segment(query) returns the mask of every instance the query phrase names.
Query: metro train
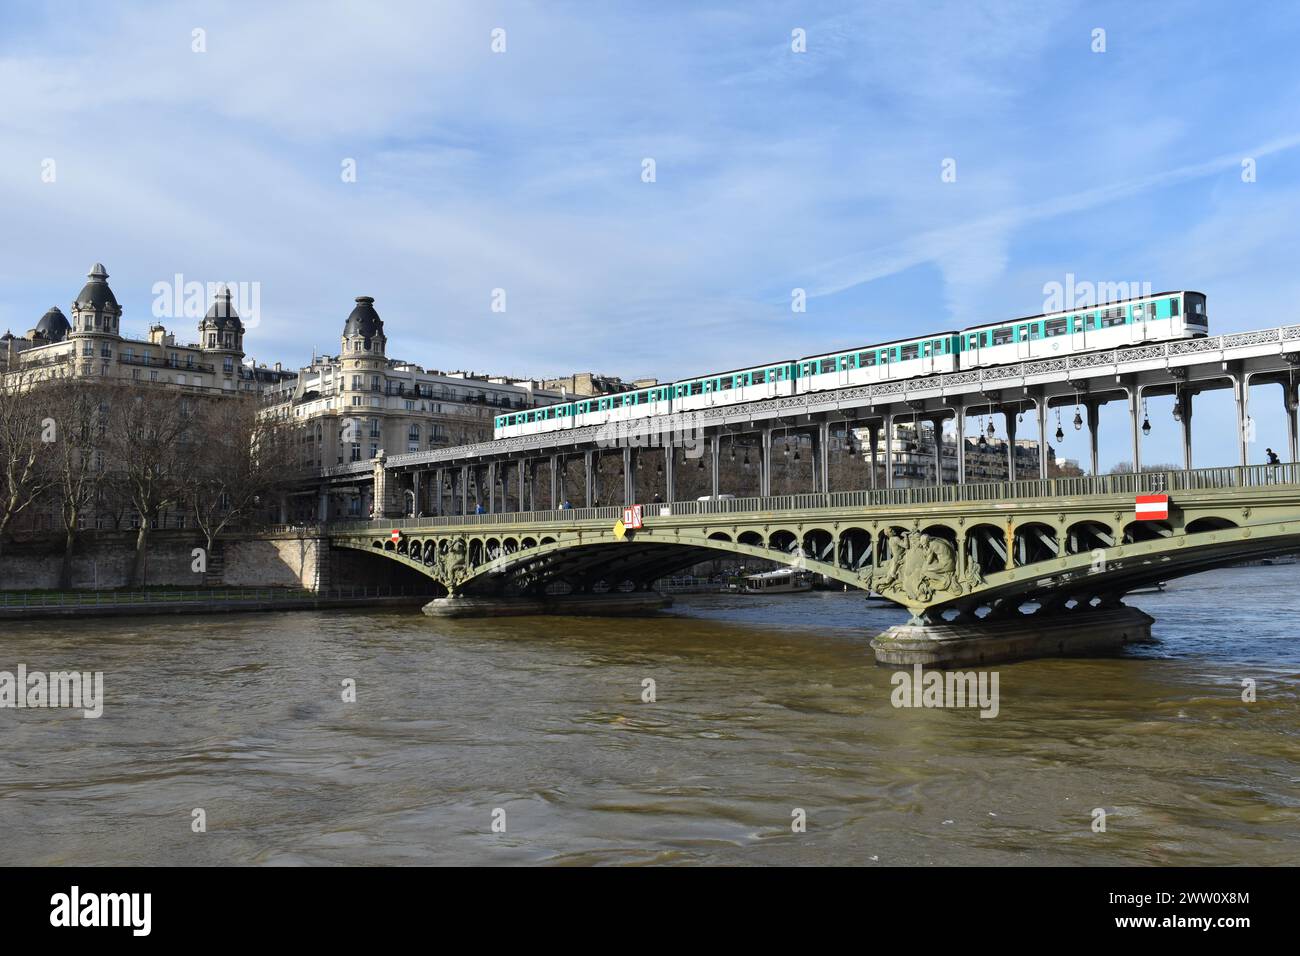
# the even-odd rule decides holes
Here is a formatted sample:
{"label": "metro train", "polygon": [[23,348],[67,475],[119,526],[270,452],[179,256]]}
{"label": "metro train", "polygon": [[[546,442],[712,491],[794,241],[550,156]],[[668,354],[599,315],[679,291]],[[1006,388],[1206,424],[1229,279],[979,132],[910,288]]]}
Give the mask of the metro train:
{"label": "metro train", "polygon": [[817,355],[747,367],[611,395],[586,398],[495,417],[494,438],[503,438],[682,412],[710,407],[1080,353],[1143,343],[1209,335],[1205,294],[1191,291],[1173,291],[1081,309],[1038,315]]}

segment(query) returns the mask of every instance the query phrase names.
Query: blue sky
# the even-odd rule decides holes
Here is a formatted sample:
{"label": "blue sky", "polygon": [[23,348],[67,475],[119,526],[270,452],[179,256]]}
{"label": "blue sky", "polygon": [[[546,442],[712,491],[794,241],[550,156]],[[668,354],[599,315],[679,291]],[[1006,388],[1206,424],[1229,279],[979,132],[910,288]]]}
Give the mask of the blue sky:
{"label": "blue sky", "polygon": [[[129,330],[144,332],[159,280],[259,282],[262,309],[246,348],[259,361],[305,362],[314,349],[333,352],[355,295],[374,295],[394,354],[430,366],[538,376],[586,370],[667,378],[1042,310],[1044,283],[1077,279],[1205,290],[1216,332],[1300,322],[1296,235],[1300,227],[1300,71],[1294,70],[1300,15],[1287,4],[1156,3],[425,3],[145,4],[5,3],[0,14],[0,326],[23,332],[53,303],[67,309],[92,261],[106,263]],[[1197,416],[1197,465],[1225,462],[1226,400],[1213,396]],[[1147,461],[1175,458],[1172,421],[1154,403]],[[1260,443],[1285,448],[1272,393],[1260,390]],[[1103,458],[1125,457],[1123,436],[1112,426]],[[791,289],[808,290],[807,312],[790,311]],[[506,313],[491,312],[493,289],[506,289]],[[791,51],[793,29],[806,30],[807,53]],[[505,29],[506,52],[491,51],[492,29]],[[1256,160],[1256,182],[1242,182],[1242,159]],[[941,181],[943,160],[956,160],[956,182]],[[641,181],[645,157],[656,161],[656,182]],[[1105,29],[1105,53],[1093,53],[1093,29]],[[192,52],[194,29],[205,30],[206,52]],[[356,160],[356,183],[342,180],[344,160]],[[44,160],[55,160],[56,181],[42,182]]]}

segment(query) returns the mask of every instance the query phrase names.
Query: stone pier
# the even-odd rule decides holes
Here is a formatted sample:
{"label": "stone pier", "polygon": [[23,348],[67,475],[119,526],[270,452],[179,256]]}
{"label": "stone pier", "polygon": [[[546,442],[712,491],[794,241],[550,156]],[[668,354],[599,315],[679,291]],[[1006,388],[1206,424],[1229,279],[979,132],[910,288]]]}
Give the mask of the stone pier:
{"label": "stone pier", "polygon": [[1087,656],[1110,653],[1129,644],[1152,642],[1151,629],[1154,618],[1135,608],[1121,605],[1112,608],[1069,611],[1046,615],[1032,614],[990,621],[975,621],[968,623],[906,624],[893,626],[870,642],[878,664],[890,666],[919,664],[938,667],[981,665],[1041,657]]}

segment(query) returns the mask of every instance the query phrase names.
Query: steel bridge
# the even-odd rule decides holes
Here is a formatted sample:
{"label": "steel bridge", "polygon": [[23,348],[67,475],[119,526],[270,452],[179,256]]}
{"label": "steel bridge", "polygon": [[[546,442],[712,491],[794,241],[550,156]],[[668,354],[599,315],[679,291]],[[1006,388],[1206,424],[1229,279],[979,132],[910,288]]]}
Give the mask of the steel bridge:
{"label": "steel bridge", "polygon": [[[643,527],[622,526],[623,508],[587,508],[331,524],[324,531],[333,547],[357,550],[419,570],[452,596],[511,598],[646,591],[664,575],[721,554],[760,559],[809,570],[852,587],[873,590],[911,610],[914,624],[982,624],[1032,615],[1041,624],[1114,608],[1129,590],[1228,564],[1300,549],[1300,465],[1287,464],[930,487],[672,503],[642,507]],[[1137,495],[1167,495],[1167,515],[1153,521],[1134,512]]]}
{"label": "steel bridge", "polygon": [[[1150,396],[1172,396],[1181,433],[1184,469],[1192,468],[1192,421],[1196,395],[1216,389],[1231,390],[1236,409],[1235,452],[1241,466],[1249,465],[1252,436],[1250,390],[1253,385],[1276,385],[1288,423],[1289,461],[1300,460],[1300,325],[1147,344],[737,404],[720,404],[688,414],[704,457],[690,467],[705,466],[712,495],[726,493],[720,466],[724,445],[743,435],[755,440],[759,497],[773,498],[773,441],[794,436],[804,438],[812,460],[810,493],[832,492],[827,453],[837,434],[868,433],[862,453],[870,459],[869,490],[888,490],[894,486],[894,426],[903,423],[954,421],[957,435],[965,435],[967,417],[1004,415],[1008,475],[1020,479],[1016,457],[1017,421],[1029,414],[1039,449],[1047,449],[1049,416],[1053,409],[1075,411],[1089,430],[1091,474],[1097,474],[1100,408],[1113,401],[1126,404],[1134,471],[1141,471],[1143,402]],[[436,450],[389,455],[324,469],[312,494],[319,495],[319,520],[329,520],[331,494],[359,498],[360,514],[467,514],[480,505],[493,514],[508,509],[537,511],[570,498],[588,508],[598,501],[601,457],[621,454],[622,494],[615,499],[627,504],[657,495],[669,502],[677,497],[676,469],[681,467],[672,442],[625,441],[608,427],[587,426]],[[970,479],[965,441],[957,441],[955,479],[959,485]],[[565,486],[569,462],[581,461],[582,488]],[[944,482],[941,442],[935,442],[935,481]],[[1037,478],[1048,478],[1048,460],[1038,455]]]}

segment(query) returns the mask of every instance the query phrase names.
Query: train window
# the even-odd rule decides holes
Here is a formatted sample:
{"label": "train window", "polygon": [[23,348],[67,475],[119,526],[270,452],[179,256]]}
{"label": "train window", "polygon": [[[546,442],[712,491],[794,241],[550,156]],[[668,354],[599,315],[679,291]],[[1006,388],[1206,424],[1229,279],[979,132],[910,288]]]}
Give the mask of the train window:
{"label": "train window", "polygon": [[1178,317],[1180,314],[1180,299],[1176,297],[1170,299],[1170,313],[1171,317]]}
{"label": "train window", "polygon": [[992,331],[992,344],[996,346],[1006,344],[1011,342],[1013,333],[1011,327],[1003,327]]}
{"label": "train window", "polygon": [[819,367],[819,373],[823,374],[835,371],[836,364],[834,358],[825,358],[820,360]]}
{"label": "train window", "polygon": [[1062,318],[1045,321],[1045,333],[1046,337],[1053,337],[1065,334],[1067,330],[1067,319]]}
{"label": "train window", "polygon": [[919,343],[911,343],[900,347],[900,360],[905,361],[915,359],[919,356]]}
{"label": "train window", "polygon": [[702,394],[704,390],[703,385],[700,381],[696,381],[689,383],[689,395],[694,396]]}
{"label": "train window", "polygon": [[717,380],[717,386],[719,390],[729,390],[733,387],[734,381],[734,376],[724,376]]}
{"label": "train window", "polygon": [[1103,310],[1101,314],[1103,328],[1108,328],[1126,324],[1125,310],[1122,308],[1109,309]]}
{"label": "train window", "polygon": [[874,351],[859,352],[858,361],[858,367],[873,367],[876,363],[877,353]]}
{"label": "train window", "polygon": [[1201,315],[1204,314],[1204,302],[1200,301],[1196,301],[1194,305],[1194,310],[1197,315]]}

